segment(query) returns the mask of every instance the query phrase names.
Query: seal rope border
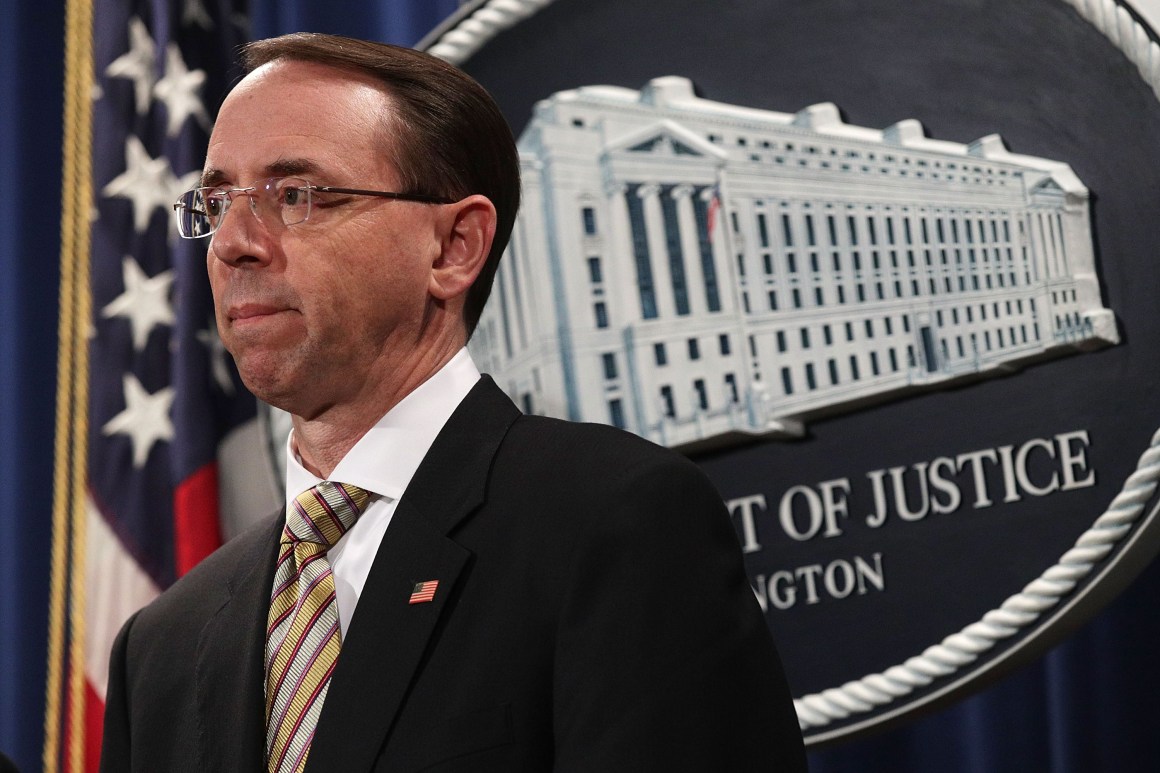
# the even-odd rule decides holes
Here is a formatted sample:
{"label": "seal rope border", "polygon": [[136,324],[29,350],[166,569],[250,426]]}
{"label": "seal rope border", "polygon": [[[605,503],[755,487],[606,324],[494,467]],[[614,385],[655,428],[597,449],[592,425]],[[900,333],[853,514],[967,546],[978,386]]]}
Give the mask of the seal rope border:
{"label": "seal rope border", "polygon": [[[1159,428],[1118,495],[1054,566],[978,620],[898,665],[832,689],[794,699],[801,729],[818,728],[874,710],[951,675],[977,660],[981,654],[1027,627],[1071,593],[1084,578],[1128,536],[1146,508],[1160,481],[1160,432]],[[431,41],[421,48],[454,64],[461,64],[494,36],[551,4],[555,0],[487,0],[433,33]],[[1149,32],[1118,0],[1059,0],[1072,7],[1129,59],[1160,101],[1160,45]]]}

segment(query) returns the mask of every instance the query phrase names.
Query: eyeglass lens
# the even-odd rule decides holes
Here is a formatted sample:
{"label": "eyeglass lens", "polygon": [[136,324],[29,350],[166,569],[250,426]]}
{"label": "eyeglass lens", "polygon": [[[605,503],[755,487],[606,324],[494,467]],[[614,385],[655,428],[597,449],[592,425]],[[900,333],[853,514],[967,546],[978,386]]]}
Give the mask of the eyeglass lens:
{"label": "eyeglass lens", "polygon": [[310,215],[312,197],[310,184],[298,178],[270,178],[252,187],[235,189],[203,187],[183,193],[174,206],[180,237],[195,238],[211,235],[218,229],[236,197],[246,197],[253,214],[268,223],[279,222],[283,225],[294,225],[306,221]]}

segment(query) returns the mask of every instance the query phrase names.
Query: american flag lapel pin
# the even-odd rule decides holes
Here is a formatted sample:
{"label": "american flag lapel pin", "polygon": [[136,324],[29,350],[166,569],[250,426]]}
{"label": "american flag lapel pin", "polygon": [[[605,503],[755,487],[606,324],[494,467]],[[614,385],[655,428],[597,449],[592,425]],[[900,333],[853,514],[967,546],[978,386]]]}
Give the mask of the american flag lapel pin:
{"label": "american flag lapel pin", "polygon": [[438,584],[438,580],[430,580],[419,582],[414,585],[408,604],[413,604],[429,602],[433,600]]}

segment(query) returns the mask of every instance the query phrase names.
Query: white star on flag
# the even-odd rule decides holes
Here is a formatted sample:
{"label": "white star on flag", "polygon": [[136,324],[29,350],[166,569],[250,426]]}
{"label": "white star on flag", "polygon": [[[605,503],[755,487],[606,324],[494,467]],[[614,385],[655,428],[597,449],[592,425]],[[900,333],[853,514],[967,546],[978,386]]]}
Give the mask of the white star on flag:
{"label": "white star on flag", "polygon": [[209,31],[214,28],[214,24],[213,20],[208,13],[202,0],[185,0],[182,15],[182,24],[188,26],[197,26],[204,30]]}
{"label": "white star on flag", "polygon": [[[151,158],[141,141],[135,135],[128,135],[126,142],[126,170],[107,184],[101,191],[104,196],[130,199],[133,204],[135,230],[141,234],[147,229],[152,212],[159,207],[167,210],[179,195],[195,185],[201,174],[195,170],[179,178],[173,174],[168,158],[163,156],[156,159]],[[173,218],[169,218],[171,229],[175,227]]]}
{"label": "white star on flag", "polygon": [[148,393],[133,374],[128,373],[123,376],[123,390],[126,407],[103,426],[102,431],[107,437],[116,434],[128,435],[132,442],[134,467],[139,468],[143,467],[154,444],[159,441],[171,441],[174,436],[174,428],[169,414],[176,393],[171,385],[152,394]]}
{"label": "white star on flag", "polygon": [[234,383],[231,377],[227,358],[230,356],[223,343],[218,332],[215,321],[211,318],[208,327],[197,332],[197,338],[199,342],[206,346],[209,356],[211,371],[215,382],[224,393],[232,396],[235,391]]}
{"label": "white star on flag", "polygon": [[134,348],[138,352],[143,350],[151,331],[158,325],[173,325],[176,317],[168,296],[176,274],[172,268],[151,278],[146,275],[137,262],[130,255],[123,258],[123,292],[101,310],[104,318],[121,317],[127,318],[131,325]]}
{"label": "white star on flag", "polygon": [[153,87],[153,95],[166,105],[168,114],[167,135],[173,137],[178,135],[186,119],[191,116],[195,117],[206,132],[211,131],[211,122],[199,95],[206,78],[204,70],[189,71],[185,63],[178,45],[172,42],[167,45],[166,74]]}
{"label": "white star on flag", "polygon": [[134,82],[136,110],[139,115],[146,115],[149,109],[152,89],[156,80],[155,69],[155,50],[153,40],[147,27],[137,16],[129,21],[130,49],[107,66],[105,73],[108,77],[131,78]]}

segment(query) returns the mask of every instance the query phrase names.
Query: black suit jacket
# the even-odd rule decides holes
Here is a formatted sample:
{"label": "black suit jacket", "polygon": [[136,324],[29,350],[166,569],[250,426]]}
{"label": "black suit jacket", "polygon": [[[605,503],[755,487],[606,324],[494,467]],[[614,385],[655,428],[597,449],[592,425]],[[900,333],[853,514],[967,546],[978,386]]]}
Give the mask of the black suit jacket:
{"label": "black suit jacket", "polygon": [[[398,505],[351,620],[308,760],[307,771],[432,771],[583,771],[803,771],[805,764],[801,736],[777,654],[742,568],[738,543],[719,496],[695,466],[680,456],[608,427],[523,416],[486,376],[457,409],[433,445]],[[117,639],[110,663],[102,771],[255,771],[264,769],[263,655],[265,623],[282,514],[230,542],[127,622]],[[408,604],[414,584],[429,579],[440,583],[432,603]]]}

